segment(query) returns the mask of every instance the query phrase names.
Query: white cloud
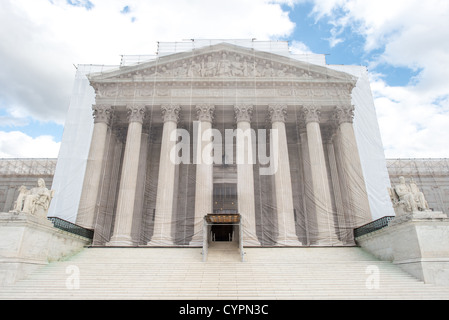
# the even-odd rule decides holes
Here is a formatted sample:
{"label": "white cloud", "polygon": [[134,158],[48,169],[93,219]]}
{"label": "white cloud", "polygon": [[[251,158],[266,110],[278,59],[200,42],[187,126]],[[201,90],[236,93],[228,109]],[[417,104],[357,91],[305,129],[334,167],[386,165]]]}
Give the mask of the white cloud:
{"label": "white cloud", "polygon": [[72,0],[72,6],[65,0],[1,0],[0,5],[0,59],[2,67],[0,71],[0,106],[8,116],[9,123],[14,123],[13,118],[26,119],[63,124],[69,103],[75,73],[74,64],[119,64],[121,54],[154,54],[157,49],[157,41],[177,41],[194,38],[255,38],[262,40],[277,38],[290,35],[296,25],[290,21],[287,13],[282,10],[280,4],[288,4],[289,0],[230,0],[226,1],[210,0],[152,0],[130,0],[125,2],[121,0]]}
{"label": "white cloud", "polygon": [[331,41],[344,40],[343,30],[348,29],[361,35],[366,39],[364,49],[368,53],[378,50],[382,53],[374,60],[369,62],[371,68],[381,65],[408,68],[419,73],[408,85],[401,87],[391,87],[373,74],[372,88],[387,157],[449,157],[449,147],[446,141],[449,134],[449,79],[445,70],[449,70],[449,32],[449,2],[441,0],[420,1],[416,0],[379,0],[375,1],[353,0],[314,0],[314,14],[317,19],[327,18],[332,26]]}
{"label": "white cloud", "polygon": [[[444,71],[449,69],[449,2],[445,0],[420,1],[416,0],[375,1],[355,0],[190,0],[156,0],[152,1],[136,0],[91,0],[93,7],[68,5],[66,0],[1,0],[0,5],[0,59],[2,66],[0,73],[0,108],[5,109],[3,122],[22,124],[30,119],[63,123],[69,102],[75,71],[72,64],[118,64],[121,54],[151,54],[155,52],[157,41],[176,41],[193,38],[240,38],[275,39],[290,35],[296,26],[279,4],[292,6],[297,3],[313,2],[315,19],[326,18],[332,25],[329,39],[334,46],[345,45],[345,32],[348,28],[365,37],[365,51],[380,50],[378,58],[370,63],[370,68],[382,64],[411,68],[419,72],[413,82],[404,87],[392,87],[377,79],[372,83],[387,157],[441,156],[449,157],[449,152],[439,132],[446,134],[445,120],[449,111],[449,78]],[[389,124],[408,129],[409,135],[399,141],[400,134]],[[308,47],[302,42],[292,42],[293,50],[308,52]],[[73,1],[73,3],[88,4],[88,0]]]}
{"label": "white cloud", "polygon": [[407,87],[393,87],[386,85],[383,81],[378,79],[371,82],[377,112],[379,119],[379,124],[383,138],[386,156],[392,158],[412,158],[449,157],[447,145],[447,137],[449,137],[449,100],[443,100],[438,103],[432,103],[421,97],[420,94]]}
{"label": "white cloud", "polygon": [[[68,103],[74,72],[73,64],[119,64],[121,54],[151,54],[156,51],[157,41],[176,41],[193,38],[257,38],[262,40],[289,35],[294,30],[294,25],[279,4],[266,0],[237,0],[221,1],[199,0],[186,1],[180,0],[173,1],[157,0],[153,1],[133,0],[125,2],[118,0],[104,0],[90,1],[95,5],[88,10],[83,6],[70,5],[64,0],[2,0],[0,4],[0,60],[4,67],[0,76],[0,95],[6,103],[6,107],[43,121],[50,119],[62,124]],[[129,8],[123,14],[125,4]]]}
{"label": "white cloud", "polygon": [[60,143],[55,142],[51,136],[40,136],[36,138],[33,138],[19,131],[7,132],[0,131],[0,158],[57,158],[59,153]]}
{"label": "white cloud", "polygon": [[299,41],[294,40],[294,41],[291,42],[289,50],[294,54],[309,54],[313,53],[309,47],[304,43]]}
{"label": "white cloud", "polygon": [[28,125],[29,123],[27,120],[19,117],[9,116],[10,115],[6,116],[0,116],[0,127],[22,127]]}
{"label": "white cloud", "polygon": [[[70,61],[68,48],[61,46],[54,38],[50,29],[39,19],[34,21],[19,7],[13,6],[7,1],[2,1],[0,5],[0,60],[2,64],[2,72],[0,72],[0,97],[3,102],[1,107],[5,109],[12,116],[20,118],[31,117],[40,121],[52,120],[58,123],[63,123],[65,113],[68,104],[72,81],[70,75],[74,69]],[[38,8],[27,8],[31,10]]]}

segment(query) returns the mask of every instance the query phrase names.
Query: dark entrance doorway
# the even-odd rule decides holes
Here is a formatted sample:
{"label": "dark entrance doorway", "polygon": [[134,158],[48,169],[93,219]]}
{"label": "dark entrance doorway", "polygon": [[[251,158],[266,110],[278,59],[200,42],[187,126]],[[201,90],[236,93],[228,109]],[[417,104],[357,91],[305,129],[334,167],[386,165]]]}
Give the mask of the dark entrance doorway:
{"label": "dark entrance doorway", "polygon": [[234,226],[232,225],[212,225],[211,228],[212,236],[214,241],[218,242],[219,241],[233,241],[234,234],[233,236]]}

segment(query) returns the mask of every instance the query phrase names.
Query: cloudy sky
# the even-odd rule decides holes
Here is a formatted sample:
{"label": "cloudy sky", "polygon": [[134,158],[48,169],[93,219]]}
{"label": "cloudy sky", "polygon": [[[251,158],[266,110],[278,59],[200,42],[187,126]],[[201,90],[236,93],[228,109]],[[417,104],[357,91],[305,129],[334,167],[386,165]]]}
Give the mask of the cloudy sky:
{"label": "cloudy sky", "polygon": [[414,158],[449,157],[449,1],[443,0],[236,0],[0,0],[0,158],[23,157],[57,157],[75,74],[75,64],[119,64],[121,54],[155,54],[158,41],[180,41],[184,39],[227,39],[288,40],[294,50],[326,54],[328,64],[364,65],[368,67],[386,156],[390,158]]}

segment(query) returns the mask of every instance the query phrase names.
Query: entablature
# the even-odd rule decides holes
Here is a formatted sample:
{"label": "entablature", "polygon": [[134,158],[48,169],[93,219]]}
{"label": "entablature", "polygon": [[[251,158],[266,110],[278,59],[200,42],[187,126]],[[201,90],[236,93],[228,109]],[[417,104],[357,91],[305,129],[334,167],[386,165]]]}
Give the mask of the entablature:
{"label": "entablature", "polygon": [[255,84],[243,83],[208,83],[200,82],[188,84],[184,83],[164,82],[166,83],[129,83],[101,84],[96,89],[96,104],[121,103],[125,104],[131,101],[137,101],[141,103],[167,103],[171,102],[184,103],[188,101],[192,103],[203,103],[205,99],[212,103],[233,102],[253,102],[258,101],[266,103],[278,102],[282,100],[290,104],[299,102],[304,103],[317,102],[321,104],[338,103],[346,103],[351,101],[351,95],[352,87],[347,84],[323,83],[259,82]]}
{"label": "entablature", "polygon": [[[203,104],[179,104],[175,103],[171,104],[148,104],[135,102],[134,104],[124,105],[117,104],[111,106],[111,123],[113,127],[118,126],[126,126],[128,122],[128,110],[130,105],[136,105],[144,107],[145,111],[145,118],[144,122],[153,124],[160,125],[164,122],[164,118],[162,110],[168,105],[176,106],[178,111],[177,116],[180,125],[185,125],[198,120],[196,107]],[[319,122],[324,126],[330,126],[334,127],[338,125],[337,112],[343,108],[353,111],[353,107],[349,104],[330,105],[290,104],[281,103],[285,108],[285,124],[298,124],[304,122],[304,110],[312,107],[319,110]],[[213,126],[231,128],[236,122],[235,107],[239,104],[228,104],[218,103],[216,104],[209,104],[214,106]],[[252,108],[252,112],[251,123],[253,127],[262,127],[269,126],[270,120],[269,121],[270,108],[273,104],[256,103],[258,104],[249,104]]]}

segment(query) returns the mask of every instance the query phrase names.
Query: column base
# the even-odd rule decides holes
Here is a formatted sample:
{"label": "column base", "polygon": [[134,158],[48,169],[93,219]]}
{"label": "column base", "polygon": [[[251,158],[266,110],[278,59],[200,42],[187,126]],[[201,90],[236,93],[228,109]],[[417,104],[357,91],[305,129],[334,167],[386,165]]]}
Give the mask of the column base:
{"label": "column base", "polygon": [[242,226],[241,227],[243,228],[242,232],[243,233],[238,236],[242,236],[243,247],[244,246],[255,246],[260,247],[261,245],[260,241],[259,241],[255,231],[254,232],[250,232]]}
{"label": "column base", "polygon": [[335,247],[344,246],[348,246],[350,244],[347,244],[345,245],[342,241],[338,240],[328,241],[330,240],[318,240],[320,241],[316,241],[311,244],[310,245],[310,246],[323,247]]}
{"label": "column base", "polygon": [[291,247],[303,246],[303,244],[297,239],[285,239],[283,240],[278,240],[276,244],[276,246],[280,246]]}
{"label": "column base", "polygon": [[113,236],[109,242],[105,244],[107,245],[105,246],[114,247],[112,246],[123,247],[130,247],[135,246],[133,241],[131,237],[127,236]]}
{"label": "column base", "polygon": [[203,240],[202,238],[200,239],[193,239],[189,242],[189,246],[194,247],[203,247]]}
{"label": "column base", "polygon": [[261,244],[258,240],[251,239],[247,239],[249,240],[243,240],[243,246],[246,247],[259,247],[263,246]]}
{"label": "column base", "polygon": [[174,246],[174,239],[170,237],[166,237],[168,238],[152,238],[147,244],[147,246],[158,247],[165,247]]}

